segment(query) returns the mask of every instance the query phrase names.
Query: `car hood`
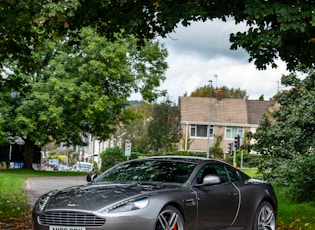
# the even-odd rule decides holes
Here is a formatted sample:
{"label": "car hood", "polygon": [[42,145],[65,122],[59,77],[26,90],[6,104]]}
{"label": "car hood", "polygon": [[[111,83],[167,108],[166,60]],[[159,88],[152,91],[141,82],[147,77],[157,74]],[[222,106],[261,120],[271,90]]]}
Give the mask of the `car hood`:
{"label": "car hood", "polygon": [[70,187],[65,189],[59,190],[52,194],[46,206],[46,210],[49,209],[73,209],[80,210],[93,211],[101,209],[107,206],[115,203],[124,200],[136,197],[149,196],[155,193],[168,192],[182,188],[180,185],[168,184],[144,184],[140,183],[134,184],[101,184],[94,183],[85,185]]}

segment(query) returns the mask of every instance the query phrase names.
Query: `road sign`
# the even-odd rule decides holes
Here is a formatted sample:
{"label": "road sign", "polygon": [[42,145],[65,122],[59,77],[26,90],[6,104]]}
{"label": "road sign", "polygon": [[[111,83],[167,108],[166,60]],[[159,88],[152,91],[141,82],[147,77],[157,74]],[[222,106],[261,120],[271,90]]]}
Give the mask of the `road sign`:
{"label": "road sign", "polygon": [[128,142],[126,139],[125,146],[125,156],[129,157],[131,154],[131,143],[128,139]]}

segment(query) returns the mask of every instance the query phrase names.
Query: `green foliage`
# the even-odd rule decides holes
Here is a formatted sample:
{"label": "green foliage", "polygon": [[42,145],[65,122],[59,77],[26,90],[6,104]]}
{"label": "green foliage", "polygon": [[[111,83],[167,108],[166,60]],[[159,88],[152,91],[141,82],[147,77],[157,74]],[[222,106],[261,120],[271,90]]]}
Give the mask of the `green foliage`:
{"label": "green foliage", "polygon": [[[165,153],[165,155],[174,156],[187,156],[202,157],[206,157],[206,153],[195,152],[185,151],[172,151],[174,152],[169,152]],[[155,155],[159,155],[158,153]]]}
{"label": "green foliage", "polygon": [[[126,108],[127,98],[133,93],[141,93],[144,99],[151,101],[165,93],[157,89],[161,82],[165,79],[164,72],[168,66],[164,60],[168,52],[157,42],[145,42],[141,49],[137,45],[137,40],[132,36],[124,37],[115,33],[115,43],[97,34],[95,29],[82,27],[81,31],[68,31],[67,36],[54,41],[48,41],[45,47],[40,50],[33,50],[31,55],[33,64],[33,71],[25,70],[22,65],[17,65],[16,60],[8,59],[0,70],[6,72],[6,77],[0,79],[1,84],[0,99],[0,139],[3,133],[22,137],[26,140],[27,159],[32,159],[32,153],[31,148],[37,143],[43,145],[52,141],[59,143],[64,142],[74,145],[84,144],[82,140],[82,135],[89,133],[103,140],[107,139],[116,130],[117,125],[133,120],[136,115]],[[31,162],[27,162],[28,167],[31,168]]]}
{"label": "green foliage", "polygon": [[104,171],[110,168],[116,164],[117,163],[126,160],[125,154],[124,150],[120,147],[118,146],[114,146],[116,147],[109,148],[105,150],[105,151],[101,153],[101,166],[100,171]]}
{"label": "green foliage", "polygon": [[58,157],[60,153],[56,150],[53,150],[49,152],[49,159],[58,159]]}
{"label": "green foliage", "polygon": [[183,149],[185,150],[185,148],[187,152],[188,150],[189,152],[191,144],[193,143],[195,139],[191,138],[189,131],[188,133],[184,132],[181,138],[182,148]]}
{"label": "green foliage", "polygon": [[247,151],[244,151],[244,167],[251,167],[258,168],[259,164],[260,165],[262,161],[262,157],[261,155],[253,154],[248,154]]}
{"label": "green foliage", "polygon": [[213,158],[221,159],[225,158],[224,157],[223,149],[219,146],[221,146],[221,144],[223,137],[222,135],[217,136],[215,135],[214,137],[215,141],[214,145],[210,148],[210,152]]}
{"label": "green foliage", "polygon": [[263,178],[262,177],[262,176],[257,170],[257,168],[243,168],[240,170],[252,178],[259,179]]}
{"label": "green foliage", "polygon": [[[263,158],[262,157],[262,156],[255,154],[247,154],[249,153],[245,150],[243,150],[243,163],[243,167],[250,168],[257,168],[261,163]],[[236,156],[236,160],[237,166],[240,166],[241,164],[242,155],[241,152],[242,150],[238,150]],[[227,154],[226,157],[225,161],[232,165],[233,163],[233,154],[231,155]]]}
{"label": "green foliage", "polygon": [[177,149],[177,145],[181,137],[180,114],[179,108],[172,102],[167,100],[159,104],[154,104],[152,112],[152,118],[148,124],[148,134],[150,146],[152,150],[164,152],[171,151]]}
{"label": "green foliage", "polygon": [[165,36],[180,23],[188,27],[191,21],[204,21],[216,18],[226,21],[228,17],[233,17],[236,23],[245,22],[247,26],[245,31],[236,33],[231,35],[232,49],[243,48],[250,54],[250,60],[254,62],[259,69],[265,69],[269,64],[276,68],[275,60],[279,57],[287,63],[288,69],[293,70],[300,62],[307,67],[314,67],[314,59],[313,55],[315,46],[313,5],[313,1],[254,1],[250,0],[236,1],[212,1],[210,5],[208,1],[195,1],[185,0],[175,3],[168,1],[155,1],[139,0],[136,5],[131,1],[81,1],[77,0],[61,1],[28,0],[24,1],[7,0],[0,2],[0,62],[11,56],[26,68],[30,67],[29,55],[34,48],[39,50],[44,47],[48,39],[53,40],[66,34],[68,30],[80,30],[84,27],[89,26],[97,29],[99,33],[104,35],[111,40],[115,39],[115,33],[122,31],[126,34],[134,34],[139,40],[140,45],[145,39],[154,39],[157,35]]}
{"label": "green foliage", "polygon": [[[77,152],[73,151],[74,152],[70,152],[68,155],[69,155],[69,165],[73,165],[76,164],[77,160],[78,160],[79,154]],[[97,168],[96,166],[95,168]]]}
{"label": "green foliage", "polygon": [[209,97],[211,94],[211,97],[218,97],[218,92],[220,92],[222,98],[239,98],[244,99],[248,98],[246,91],[246,90],[237,89],[231,88],[226,87],[228,86],[223,86],[219,88],[217,88],[211,87],[211,90],[209,85],[205,85],[207,86],[199,87],[195,90],[196,91],[191,92],[191,97]]}
{"label": "green foliage", "polygon": [[299,203],[300,202],[310,201],[314,200],[315,194],[315,173],[314,169],[315,165],[315,153],[311,153],[310,155],[304,156],[300,156],[293,160],[288,162],[285,164],[279,167],[274,171],[277,175],[282,177],[275,179],[281,184],[287,186],[290,191],[290,196],[291,200]]}
{"label": "green foliage", "polygon": [[132,152],[147,153],[150,149],[149,140],[147,132],[148,121],[152,118],[152,109],[153,105],[145,101],[141,101],[140,103],[128,106],[129,110],[136,114],[135,118],[127,123],[120,124],[117,130],[113,136],[113,139],[119,143],[125,143],[126,140],[129,140],[132,144]]}
{"label": "green foliage", "polygon": [[244,48],[250,55],[250,61],[254,61],[256,66],[260,69],[265,69],[269,63],[276,68],[274,61],[278,56],[287,63],[287,68],[291,70],[295,69],[297,65],[301,63],[307,67],[314,67],[314,60],[312,55],[314,51],[314,17],[312,9],[313,5],[313,1],[254,1],[248,0],[242,2],[244,8],[241,9],[234,14],[237,21],[245,21],[249,27],[248,31],[238,33],[231,36],[230,40],[233,44],[232,49],[239,47]]}
{"label": "green foliage", "polygon": [[[135,59],[129,60],[133,68],[126,68],[121,62],[125,63],[128,55],[123,55],[124,44],[129,44],[116,33],[134,34],[140,40],[134,40],[139,44],[146,44],[146,39],[153,39],[158,35],[165,36],[175,28],[178,23],[188,26],[191,21],[219,18],[225,21],[227,17],[232,16],[236,23],[247,22],[246,31],[230,35],[231,49],[244,48],[259,69],[264,69],[269,65],[276,67],[275,60],[279,57],[286,62],[288,70],[293,70],[301,63],[301,68],[314,67],[315,36],[314,27],[313,1],[223,1],[185,1],[175,3],[168,1],[151,1],[143,0],[137,1],[137,7],[133,1],[81,1],[77,0],[59,1],[28,0],[22,1],[6,0],[0,2],[0,67],[6,66],[15,72],[1,79],[1,103],[0,140],[8,140],[4,134],[9,133],[14,136],[27,136],[33,146],[37,142],[44,143],[51,139],[75,143],[80,141],[77,133],[90,132],[104,138],[115,131],[116,124],[130,119],[132,115],[126,111],[124,105],[126,96],[130,95],[129,89],[141,92],[145,98],[152,99],[159,93],[154,90],[163,78],[160,73],[167,64],[148,58],[160,53],[153,50],[156,45],[152,44],[138,53]],[[300,102],[301,108],[295,107],[286,127],[279,125],[276,131],[278,137],[284,131],[283,137],[276,138],[275,142],[280,140],[282,146],[271,150],[290,160],[296,150],[304,152],[306,146],[312,146],[311,137],[304,141],[304,134],[312,133],[313,124],[297,129],[294,120],[290,119],[305,107],[304,101],[310,102],[312,108],[312,94],[305,93]],[[284,138],[292,135],[297,140],[287,143]],[[105,43],[117,39],[122,46]],[[309,113],[301,114],[302,118],[309,118],[311,109],[306,109]],[[146,57],[148,62],[132,62]],[[156,71],[155,64],[165,66]],[[133,54],[139,49],[133,48],[128,53]],[[101,123],[101,118],[108,119],[108,123]],[[99,95],[103,88],[107,89],[105,94]],[[131,76],[134,72],[138,72],[136,79]],[[102,37],[96,35],[105,35],[107,42]],[[115,57],[111,56],[112,52],[118,55]],[[90,44],[87,38],[94,40]],[[9,72],[4,67],[2,72]],[[285,144],[287,151],[282,151]],[[66,96],[60,98],[59,93]],[[74,122],[66,122],[72,118]],[[144,81],[138,80],[144,76]],[[273,163],[273,157],[268,161]],[[282,93],[281,98],[287,97]],[[118,119],[113,115],[119,114]],[[294,100],[293,96],[287,100]],[[114,69],[116,65],[121,68]],[[43,136],[43,130],[47,131]],[[301,149],[296,148],[300,145]]]}
{"label": "green foliage", "polygon": [[315,122],[314,118],[315,114],[315,88],[314,71],[309,71],[307,76],[302,80],[291,74],[282,78],[282,83],[288,86],[292,86],[292,89],[281,93],[276,98],[279,107],[272,113],[270,117],[265,116],[262,122],[253,136],[257,141],[253,148],[263,156],[262,161],[259,167],[266,179],[273,179],[283,184],[292,188],[293,198],[298,202],[309,200],[314,194],[314,173],[308,170],[314,167],[314,163],[315,131]]}
{"label": "green foliage", "polygon": [[[122,38],[117,35],[116,42],[110,42],[106,38],[98,36],[94,29],[84,28],[80,34],[70,33],[69,43],[61,45],[58,55],[50,60],[50,65],[46,67],[43,77],[48,79],[34,84],[30,102],[35,105],[40,105],[46,107],[33,109],[48,124],[47,120],[54,121],[53,126],[59,129],[47,129],[52,132],[46,134],[60,141],[77,144],[81,142],[81,135],[87,132],[104,140],[116,130],[117,125],[133,119],[133,115],[126,107],[126,98],[135,92],[141,92],[145,99],[152,100],[160,93],[154,90],[164,78],[163,73],[166,67],[164,60],[166,52],[160,50],[158,44],[149,44],[139,51],[136,46],[136,41],[133,37]],[[76,48],[71,46],[77,36],[81,37],[80,46]],[[29,111],[30,104],[24,111]]]}
{"label": "green foliage", "polygon": [[296,170],[292,178],[292,188],[293,186],[292,192],[294,199],[295,200],[299,202],[309,201],[314,200],[315,194],[315,172],[314,167],[315,169],[315,152],[314,152],[309,155],[305,157],[300,157],[295,160],[290,166]]}
{"label": "green foliage", "polygon": [[277,226],[281,229],[297,229],[310,230],[314,229],[315,225],[314,215],[315,209],[315,200],[307,202],[299,203],[292,202],[291,195],[292,190],[286,187],[281,184],[277,184],[273,184],[274,189],[277,196],[278,204],[277,222]]}

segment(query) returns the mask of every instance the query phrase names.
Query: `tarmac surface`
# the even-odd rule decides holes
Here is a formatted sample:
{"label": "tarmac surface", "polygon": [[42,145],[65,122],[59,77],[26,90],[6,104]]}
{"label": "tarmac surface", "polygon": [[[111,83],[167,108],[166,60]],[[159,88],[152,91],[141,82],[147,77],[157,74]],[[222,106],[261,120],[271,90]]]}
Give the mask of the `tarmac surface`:
{"label": "tarmac surface", "polygon": [[86,177],[87,176],[70,176],[62,177],[58,176],[60,177],[41,177],[29,178],[25,180],[24,184],[24,188],[27,193],[28,197],[28,201],[31,206],[32,209],[37,199],[42,195],[52,190],[64,188],[77,185],[87,184]]}

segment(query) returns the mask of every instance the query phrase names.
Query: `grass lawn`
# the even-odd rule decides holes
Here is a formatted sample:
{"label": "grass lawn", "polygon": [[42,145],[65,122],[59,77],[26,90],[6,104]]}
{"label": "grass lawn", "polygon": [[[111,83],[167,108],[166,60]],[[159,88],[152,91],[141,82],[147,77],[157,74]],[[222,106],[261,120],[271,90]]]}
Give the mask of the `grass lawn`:
{"label": "grass lawn", "polygon": [[[27,195],[24,190],[24,181],[26,178],[44,176],[74,176],[82,174],[77,172],[64,172],[44,171],[22,170],[10,169],[6,170],[1,168],[0,173],[0,229],[26,229],[30,227],[30,208],[27,201]],[[14,222],[14,226],[12,225]]]}
{"label": "grass lawn", "polygon": [[279,208],[278,209],[278,215],[277,224],[282,227],[288,227],[288,225],[291,229],[306,230],[315,230],[315,198],[312,202],[302,203],[296,204],[289,201],[287,197],[288,197],[288,190],[280,186],[274,186],[277,196]]}
{"label": "grass lawn", "polygon": [[[13,170],[15,169],[6,170],[2,169],[0,172],[0,229],[26,229],[31,227],[30,218],[30,209],[27,202],[27,195],[24,190],[24,180],[29,177],[48,176],[71,176],[80,175],[76,172],[60,172],[42,171],[20,170]],[[294,204],[288,200],[288,191],[286,188],[275,185],[275,190],[277,195],[279,208],[277,219],[278,230],[283,229],[310,230],[315,229],[315,201],[301,204]],[[261,178],[256,169],[241,169],[253,178]],[[12,226],[12,222],[17,225]]]}

